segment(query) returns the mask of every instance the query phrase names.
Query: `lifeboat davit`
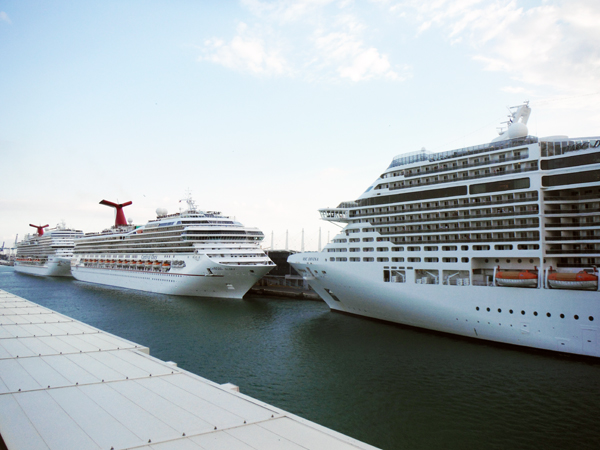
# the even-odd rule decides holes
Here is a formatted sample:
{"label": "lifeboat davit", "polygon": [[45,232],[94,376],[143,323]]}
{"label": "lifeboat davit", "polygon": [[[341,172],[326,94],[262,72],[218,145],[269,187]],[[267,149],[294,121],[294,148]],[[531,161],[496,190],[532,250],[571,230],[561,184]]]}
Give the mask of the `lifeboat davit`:
{"label": "lifeboat davit", "polygon": [[537,287],[538,283],[538,275],[527,270],[523,271],[502,271],[498,270],[496,273],[496,282],[498,286],[513,287]]}
{"label": "lifeboat davit", "polygon": [[548,275],[548,284],[551,288],[558,289],[574,289],[578,290],[587,289],[597,289],[598,285],[598,276],[584,271],[581,271],[577,273],[565,273],[553,272]]}

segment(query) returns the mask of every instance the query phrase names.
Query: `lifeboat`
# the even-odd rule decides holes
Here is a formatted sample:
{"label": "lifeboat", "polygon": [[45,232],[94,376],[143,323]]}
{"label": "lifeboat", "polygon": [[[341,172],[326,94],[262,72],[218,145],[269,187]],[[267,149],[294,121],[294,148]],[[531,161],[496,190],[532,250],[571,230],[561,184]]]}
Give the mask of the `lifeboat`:
{"label": "lifeboat", "polygon": [[162,263],[162,266],[165,267],[170,267],[170,262],[168,261],[166,261]]}
{"label": "lifeboat", "polygon": [[161,264],[161,262],[160,261],[156,261],[152,264],[154,264],[154,266],[160,266]]}
{"label": "lifeboat", "polygon": [[496,283],[498,286],[511,287],[537,287],[538,283],[538,275],[527,270],[523,271],[504,271],[498,270],[496,273]]}
{"label": "lifeboat", "polygon": [[573,289],[578,290],[593,289],[597,289],[598,285],[598,276],[584,271],[581,271],[577,273],[565,273],[553,272],[548,275],[548,285],[554,289]]}

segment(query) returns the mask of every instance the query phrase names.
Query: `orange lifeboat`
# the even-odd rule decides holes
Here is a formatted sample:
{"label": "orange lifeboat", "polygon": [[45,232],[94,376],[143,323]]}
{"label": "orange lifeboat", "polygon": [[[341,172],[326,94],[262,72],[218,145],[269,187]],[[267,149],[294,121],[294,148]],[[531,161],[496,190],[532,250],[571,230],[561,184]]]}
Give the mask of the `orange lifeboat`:
{"label": "orange lifeboat", "polygon": [[565,273],[553,272],[548,275],[548,284],[551,288],[558,289],[574,289],[578,290],[589,289],[597,289],[598,285],[598,276],[594,274],[591,274],[582,270],[577,273]]}
{"label": "orange lifeboat", "polygon": [[498,286],[513,287],[537,287],[538,283],[538,275],[528,270],[522,271],[504,271],[498,270],[496,273],[496,283]]}

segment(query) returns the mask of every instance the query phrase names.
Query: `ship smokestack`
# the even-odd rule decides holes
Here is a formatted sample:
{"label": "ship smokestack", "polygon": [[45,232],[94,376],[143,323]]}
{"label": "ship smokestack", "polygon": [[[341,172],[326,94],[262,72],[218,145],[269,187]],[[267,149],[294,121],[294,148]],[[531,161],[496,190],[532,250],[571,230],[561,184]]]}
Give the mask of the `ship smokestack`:
{"label": "ship smokestack", "polygon": [[112,207],[114,207],[116,210],[115,227],[122,226],[128,226],[123,210],[124,207],[132,204],[132,200],[127,202],[119,204],[105,200],[101,200],[100,204]]}
{"label": "ship smokestack", "polygon": [[49,225],[48,224],[43,226],[39,226],[31,224],[30,225],[30,226],[36,228],[37,230],[38,235],[41,236],[44,234],[44,228],[49,227]]}

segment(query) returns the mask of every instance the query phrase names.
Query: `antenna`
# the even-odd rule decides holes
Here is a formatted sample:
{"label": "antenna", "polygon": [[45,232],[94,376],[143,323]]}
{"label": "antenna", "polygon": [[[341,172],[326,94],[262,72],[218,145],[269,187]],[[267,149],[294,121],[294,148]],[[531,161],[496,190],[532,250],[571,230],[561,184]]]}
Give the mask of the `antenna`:
{"label": "antenna", "polygon": [[116,210],[115,227],[122,226],[127,226],[127,221],[123,212],[123,207],[127,206],[132,204],[132,200],[127,202],[119,204],[105,200],[98,203],[107,206],[114,207]]}
{"label": "antenna", "polygon": [[29,225],[37,229],[37,232],[40,237],[44,234],[44,230],[43,229],[50,226],[48,224],[43,226],[39,226],[31,224]]}

